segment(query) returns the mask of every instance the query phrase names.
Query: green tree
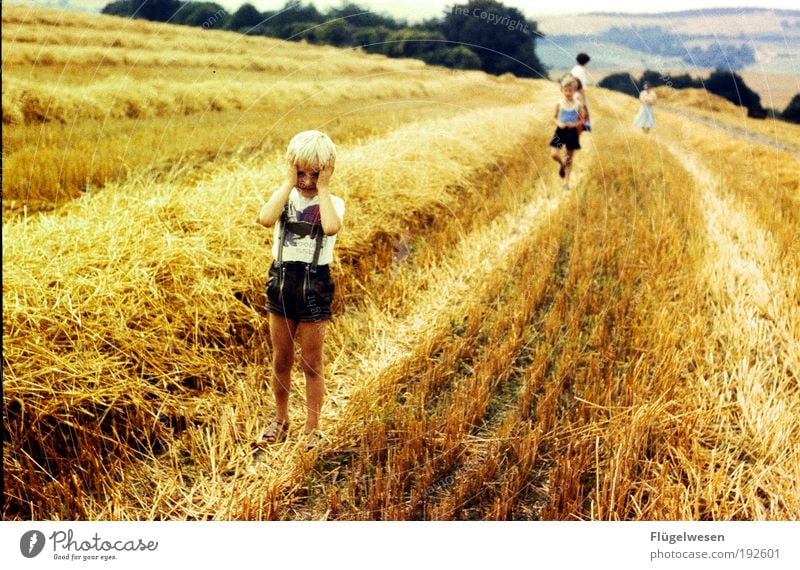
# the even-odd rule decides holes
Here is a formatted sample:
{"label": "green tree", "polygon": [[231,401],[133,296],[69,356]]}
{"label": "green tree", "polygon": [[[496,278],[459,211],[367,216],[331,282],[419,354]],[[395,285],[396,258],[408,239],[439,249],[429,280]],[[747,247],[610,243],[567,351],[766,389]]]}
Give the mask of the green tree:
{"label": "green tree", "polygon": [[465,45],[480,57],[483,71],[498,75],[507,72],[523,77],[540,77],[544,75],[545,69],[535,54],[535,39],[538,34],[536,22],[528,21],[518,9],[508,7],[495,0],[470,0],[467,4],[453,6],[445,15],[441,29],[447,40]]}
{"label": "green tree", "polygon": [[317,33],[320,38],[321,42],[338,47],[349,45],[352,41],[353,29],[345,20],[336,19],[327,22],[321,25],[317,29]]}
{"label": "green tree", "polygon": [[101,13],[104,14],[125,17],[131,17],[135,10],[132,0],[121,0],[117,1],[111,2],[102,8]]}
{"label": "green tree", "polygon": [[299,41],[304,40],[310,43],[319,43],[323,41],[319,32],[319,24],[312,22],[298,22],[282,26],[281,33],[278,37],[293,41]]}
{"label": "green tree", "polygon": [[245,32],[259,25],[265,18],[252,4],[246,3],[237,9],[231,17],[227,25],[228,29]]}
{"label": "green tree", "polygon": [[598,86],[627,94],[636,97],[639,95],[639,90],[636,79],[629,73],[616,73],[607,76],[597,84]]}
{"label": "green tree", "polygon": [[662,86],[666,86],[678,89],[682,89],[691,87],[698,88],[702,88],[702,82],[692,78],[689,74],[671,75],[650,70],[646,70],[642,74],[639,81],[639,85],[647,82],[655,87]]}
{"label": "green tree", "polygon": [[384,43],[390,32],[388,28],[381,26],[376,27],[365,27],[354,30],[352,38],[353,45],[359,46],[363,47],[366,51],[374,53],[383,53],[386,48]]}
{"label": "green tree", "polygon": [[383,26],[389,28],[398,28],[397,23],[390,17],[377,14],[369,10],[354,3],[347,3],[339,8],[331,8],[326,14],[327,19],[334,19],[343,18],[352,28],[375,27]]}
{"label": "green tree", "polygon": [[316,30],[309,29],[324,22],[326,18],[312,5],[304,5],[298,0],[291,0],[276,12],[266,12],[262,14],[263,24],[259,29],[261,34],[279,38],[306,39],[310,41],[317,41],[318,35]]}
{"label": "green tree", "polygon": [[481,69],[482,62],[479,56],[470,49],[464,46],[454,46],[445,49],[441,60],[441,64],[447,67],[455,69]]}
{"label": "green tree", "polygon": [[211,2],[188,2],[183,9],[176,13],[172,21],[178,24],[200,27],[207,29],[216,28],[225,28],[231,16],[221,5]]}
{"label": "green tree", "polygon": [[405,28],[390,33],[386,40],[386,53],[391,57],[400,57],[426,59],[426,54],[431,54],[446,45],[446,40],[444,36],[441,32],[428,32]]}
{"label": "green tree", "polygon": [[171,20],[173,16],[181,7],[182,2],[178,0],[131,0],[134,18],[140,18],[152,21],[167,22]]}
{"label": "green tree", "polygon": [[704,83],[705,88],[710,92],[720,96],[732,102],[737,105],[746,107],[748,110],[748,116],[758,118],[764,118],[766,115],[766,111],[762,106],[760,100],[760,96],[749,88],[738,74],[732,72],[720,70],[716,70],[710,74],[709,78]]}
{"label": "green tree", "polygon": [[781,114],[781,118],[787,121],[795,123],[800,123],[800,93],[795,95]]}

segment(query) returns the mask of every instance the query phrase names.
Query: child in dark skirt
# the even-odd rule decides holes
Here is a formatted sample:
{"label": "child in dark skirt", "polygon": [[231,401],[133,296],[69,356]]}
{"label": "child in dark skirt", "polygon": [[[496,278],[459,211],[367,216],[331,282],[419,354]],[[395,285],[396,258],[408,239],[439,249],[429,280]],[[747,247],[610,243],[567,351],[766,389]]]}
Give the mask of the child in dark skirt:
{"label": "child in dark skirt", "polygon": [[[572,168],[574,152],[580,149],[579,136],[579,128],[584,122],[586,118],[585,108],[575,96],[578,85],[577,79],[570,75],[565,75],[560,82],[563,97],[556,106],[554,117],[556,128],[553,138],[550,143],[551,149],[551,156],[560,166],[558,175],[564,179],[563,190],[569,190],[569,179]],[[565,155],[562,160],[561,147],[566,147]]]}

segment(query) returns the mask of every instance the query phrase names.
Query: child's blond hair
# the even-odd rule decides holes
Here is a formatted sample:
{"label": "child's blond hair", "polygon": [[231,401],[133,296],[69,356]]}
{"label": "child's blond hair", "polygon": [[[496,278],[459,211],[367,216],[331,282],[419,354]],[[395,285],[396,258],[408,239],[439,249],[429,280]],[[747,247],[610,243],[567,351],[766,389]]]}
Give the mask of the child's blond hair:
{"label": "child's blond hair", "polygon": [[569,85],[573,85],[577,89],[579,84],[579,80],[570,74],[569,73],[564,75],[559,82],[562,89],[563,88]]}
{"label": "child's blond hair", "polygon": [[288,161],[294,164],[299,168],[319,171],[326,167],[333,167],[335,163],[336,153],[335,145],[327,135],[314,129],[297,133],[291,140],[288,147],[286,157]]}

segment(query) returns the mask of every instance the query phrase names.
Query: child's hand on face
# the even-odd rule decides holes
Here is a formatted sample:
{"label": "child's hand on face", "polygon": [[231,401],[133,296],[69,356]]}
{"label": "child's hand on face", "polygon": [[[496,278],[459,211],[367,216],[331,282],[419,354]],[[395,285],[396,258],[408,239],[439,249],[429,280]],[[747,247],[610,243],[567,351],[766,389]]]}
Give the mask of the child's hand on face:
{"label": "child's hand on face", "polygon": [[287,161],[285,173],[286,183],[293,187],[297,187],[297,168],[296,164],[290,161]]}
{"label": "child's hand on face", "polygon": [[323,167],[319,172],[317,183],[317,188],[327,188],[329,184],[333,171],[333,168],[329,167]]}

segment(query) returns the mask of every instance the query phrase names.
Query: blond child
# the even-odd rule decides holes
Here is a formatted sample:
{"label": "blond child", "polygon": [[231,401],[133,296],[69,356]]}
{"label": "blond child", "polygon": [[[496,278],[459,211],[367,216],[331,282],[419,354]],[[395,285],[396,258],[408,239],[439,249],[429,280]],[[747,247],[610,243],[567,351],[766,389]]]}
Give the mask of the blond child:
{"label": "blond child", "polygon": [[[553,119],[556,127],[553,138],[550,143],[551,149],[551,157],[560,165],[559,176],[564,179],[563,190],[569,190],[569,180],[572,169],[574,152],[580,148],[578,127],[582,125],[585,120],[585,109],[581,102],[575,97],[578,81],[571,75],[567,74],[560,81],[563,98],[557,103]],[[561,147],[565,147],[565,155],[562,160]]]}
{"label": "blond child", "polygon": [[271,341],[273,349],[273,390],[276,402],[276,415],[263,433],[262,442],[273,443],[284,441],[288,435],[289,421],[288,406],[296,341],[300,344],[301,362],[306,382],[307,417],[304,430],[308,448],[314,447],[321,437],[319,423],[324,391],[323,358],[323,342],[327,324],[331,317],[331,304],[335,288],[329,272],[336,236],[341,227],[344,211],[344,201],[330,193],[329,185],[334,169],[336,150],[330,138],[322,132],[312,130],[299,133],[290,142],[287,150],[284,182],[262,207],[257,221],[265,227],[274,227],[273,258],[266,289]]}

